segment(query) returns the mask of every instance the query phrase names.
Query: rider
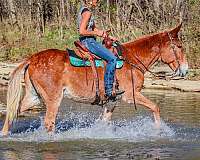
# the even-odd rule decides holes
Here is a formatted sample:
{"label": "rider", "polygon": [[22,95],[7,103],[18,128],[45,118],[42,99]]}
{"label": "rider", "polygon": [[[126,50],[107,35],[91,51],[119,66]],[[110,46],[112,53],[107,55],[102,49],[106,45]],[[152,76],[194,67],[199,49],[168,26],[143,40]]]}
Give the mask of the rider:
{"label": "rider", "polygon": [[[79,38],[82,44],[91,52],[99,57],[103,59],[107,62],[106,69],[104,76],[105,96],[106,100],[115,100],[115,96],[112,94],[115,71],[116,68],[117,58],[113,53],[103,46],[103,45],[96,41],[96,36],[98,36],[104,38],[108,36],[106,31],[101,30],[97,28],[96,28],[93,15],[92,14],[92,8],[94,8],[97,6],[98,0],[83,0],[83,3],[80,9],[78,17],[78,28],[80,36]],[[109,38],[115,41],[117,39],[109,35]],[[122,93],[117,93],[119,94],[123,94],[123,90]]]}

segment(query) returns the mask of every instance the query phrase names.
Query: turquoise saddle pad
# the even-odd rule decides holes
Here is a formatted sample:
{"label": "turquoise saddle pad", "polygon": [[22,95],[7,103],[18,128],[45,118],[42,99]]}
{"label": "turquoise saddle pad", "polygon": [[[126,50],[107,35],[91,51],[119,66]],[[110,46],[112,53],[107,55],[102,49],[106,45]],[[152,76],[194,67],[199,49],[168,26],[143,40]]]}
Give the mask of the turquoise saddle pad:
{"label": "turquoise saddle pad", "polygon": [[[90,62],[89,60],[85,61],[81,59],[81,58],[77,56],[73,50],[67,49],[68,54],[69,52],[69,57],[71,65],[77,67],[87,67],[91,66]],[[96,67],[104,67],[104,65],[103,60],[95,60]],[[116,68],[119,69],[123,67],[123,61],[118,59],[117,62]]]}

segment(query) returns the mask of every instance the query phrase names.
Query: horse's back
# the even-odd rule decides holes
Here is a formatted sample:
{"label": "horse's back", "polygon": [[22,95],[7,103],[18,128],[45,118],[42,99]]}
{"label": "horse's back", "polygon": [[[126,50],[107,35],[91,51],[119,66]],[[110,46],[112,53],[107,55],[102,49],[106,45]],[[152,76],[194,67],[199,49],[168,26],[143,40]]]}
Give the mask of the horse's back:
{"label": "horse's back", "polygon": [[49,61],[54,61],[65,60],[67,55],[66,51],[64,51],[56,49],[46,49],[48,50],[44,50],[34,54],[30,57],[30,59],[32,63],[36,62],[40,62],[41,61],[45,63],[47,63]]}
{"label": "horse's back", "polygon": [[47,68],[45,69],[55,68],[59,69],[59,67],[63,66],[67,56],[66,51],[62,51],[57,49],[50,49],[42,51],[41,51],[37,53],[32,55],[29,60],[30,62],[30,67],[34,67],[36,69],[43,69]]}

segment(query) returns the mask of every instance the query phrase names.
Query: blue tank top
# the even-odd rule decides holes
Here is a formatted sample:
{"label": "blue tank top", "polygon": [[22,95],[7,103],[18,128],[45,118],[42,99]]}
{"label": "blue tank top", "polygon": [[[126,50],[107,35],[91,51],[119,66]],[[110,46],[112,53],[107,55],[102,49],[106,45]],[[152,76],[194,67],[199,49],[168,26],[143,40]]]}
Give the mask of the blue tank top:
{"label": "blue tank top", "polygon": [[[82,18],[82,14],[85,9],[89,11],[90,11],[87,7],[83,6],[82,6],[79,11],[78,16],[78,20],[77,18],[78,22],[78,31],[79,31]],[[92,14],[88,23],[87,28],[88,31],[92,31],[94,27],[95,24],[93,15]]]}

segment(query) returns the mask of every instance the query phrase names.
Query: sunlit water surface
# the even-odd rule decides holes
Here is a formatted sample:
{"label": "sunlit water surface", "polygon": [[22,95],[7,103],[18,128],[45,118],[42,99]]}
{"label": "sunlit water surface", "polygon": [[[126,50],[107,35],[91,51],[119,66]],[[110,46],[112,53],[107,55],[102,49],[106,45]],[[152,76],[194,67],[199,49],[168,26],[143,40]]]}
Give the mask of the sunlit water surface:
{"label": "sunlit water surface", "polygon": [[[133,106],[129,105],[121,104],[115,110],[112,123],[106,124],[97,120],[101,112],[100,107],[77,103],[70,100],[64,100],[59,111],[56,124],[56,133],[47,134],[44,128],[44,113],[39,113],[29,117],[20,118],[15,122],[10,134],[7,138],[0,136],[0,159],[43,159],[58,160],[63,159],[76,160],[86,160],[90,159],[105,160],[112,160],[117,159],[124,160],[129,159],[140,160],[145,159],[150,160],[157,159],[200,160],[200,101],[200,93],[185,93],[176,91],[162,90],[144,90],[143,93],[161,107],[161,113],[162,121],[160,130],[157,130],[154,126],[152,114],[141,106],[137,106],[139,110],[135,111]],[[2,90],[0,94],[0,101],[5,103],[5,97],[6,91]],[[2,127],[3,119],[0,122],[0,127]]]}

